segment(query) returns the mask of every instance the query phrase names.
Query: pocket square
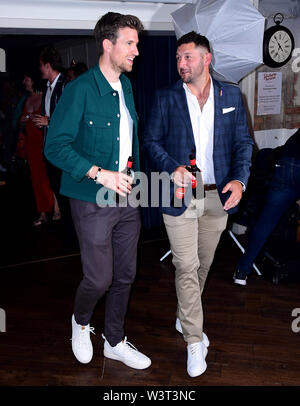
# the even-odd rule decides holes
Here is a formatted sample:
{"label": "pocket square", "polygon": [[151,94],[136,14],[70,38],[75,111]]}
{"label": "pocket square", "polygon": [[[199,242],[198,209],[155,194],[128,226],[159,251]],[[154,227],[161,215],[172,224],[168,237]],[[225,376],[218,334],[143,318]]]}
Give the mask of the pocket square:
{"label": "pocket square", "polygon": [[222,110],[222,114],[225,114],[235,110],[235,107],[230,107],[228,108],[223,108]]}

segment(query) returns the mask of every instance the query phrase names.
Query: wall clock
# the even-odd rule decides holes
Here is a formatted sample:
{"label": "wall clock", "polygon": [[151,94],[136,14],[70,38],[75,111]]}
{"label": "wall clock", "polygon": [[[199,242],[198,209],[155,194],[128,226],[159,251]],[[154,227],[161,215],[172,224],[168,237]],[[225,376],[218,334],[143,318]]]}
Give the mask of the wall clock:
{"label": "wall clock", "polygon": [[264,34],[263,45],[263,61],[267,66],[277,68],[282,66],[286,64],[291,58],[295,43],[293,35],[289,29],[281,25],[283,20],[283,16],[281,13],[277,13],[274,17],[274,21],[276,25],[271,27],[266,30]]}

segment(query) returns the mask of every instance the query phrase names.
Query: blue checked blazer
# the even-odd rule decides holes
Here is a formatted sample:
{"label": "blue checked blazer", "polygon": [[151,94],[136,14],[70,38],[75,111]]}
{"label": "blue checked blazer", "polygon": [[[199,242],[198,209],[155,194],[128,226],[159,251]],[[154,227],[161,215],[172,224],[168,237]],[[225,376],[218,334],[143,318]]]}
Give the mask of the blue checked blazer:
{"label": "blue checked blazer", "polygon": [[[143,142],[143,148],[147,155],[152,171],[165,172],[171,174],[179,165],[189,165],[189,154],[196,150],[186,96],[182,81],[180,80],[170,87],[159,90],[155,93],[152,108],[145,127]],[[240,90],[237,86],[213,80],[214,92],[214,142],[213,159],[216,184],[223,205],[231,193],[222,194],[221,192],[224,186],[231,180],[238,180],[247,185],[251,160],[253,142],[248,129],[247,120]],[[170,215],[177,216],[183,213],[187,206],[179,207],[162,207],[162,212]],[[170,193],[172,198],[174,191],[174,187],[171,181]],[[236,206],[227,213],[232,214],[237,210]]]}

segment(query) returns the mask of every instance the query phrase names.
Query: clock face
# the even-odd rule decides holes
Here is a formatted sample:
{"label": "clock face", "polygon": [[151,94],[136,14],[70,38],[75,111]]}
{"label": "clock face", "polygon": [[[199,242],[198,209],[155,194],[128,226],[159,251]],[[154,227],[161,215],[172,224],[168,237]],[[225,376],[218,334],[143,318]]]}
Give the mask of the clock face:
{"label": "clock face", "polygon": [[283,63],[290,57],[293,47],[292,40],[290,36],[286,31],[282,30],[277,30],[270,38],[268,46],[269,56],[270,54],[271,59],[278,63]]}

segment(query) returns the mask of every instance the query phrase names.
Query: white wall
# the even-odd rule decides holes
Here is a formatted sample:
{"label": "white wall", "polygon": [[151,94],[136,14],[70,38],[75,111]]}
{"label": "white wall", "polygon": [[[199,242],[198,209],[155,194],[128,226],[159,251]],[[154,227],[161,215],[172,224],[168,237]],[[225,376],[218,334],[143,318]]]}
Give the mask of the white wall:
{"label": "white wall", "polygon": [[[266,28],[268,28],[274,24],[273,17],[276,13],[281,12],[285,17],[282,24],[291,30],[295,39],[295,48],[300,48],[300,0],[260,0],[256,0],[254,4],[258,9],[266,18]],[[273,148],[284,144],[289,137],[296,132],[297,129],[274,129],[276,130],[256,131],[254,133],[254,137],[257,145],[260,149],[262,148],[269,147]],[[248,105],[251,117],[252,125],[253,127],[254,111],[255,107],[254,105],[255,79],[256,71],[254,71],[241,81],[240,84],[241,89],[247,100]],[[293,56],[292,60],[296,58]]]}
{"label": "white wall", "polygon": [[155,3],[144,3],[121,1],[99,1],[77,0],[0,0],[0,27],[5,28],[62,29],[82,29],[93,30],[95,24],[100,17],[109,11],[119,12],[125,14],[133,14],[139,17],[147,30],[173,30],[173,26],[170,14],[184,4],[173,4]]}

